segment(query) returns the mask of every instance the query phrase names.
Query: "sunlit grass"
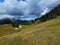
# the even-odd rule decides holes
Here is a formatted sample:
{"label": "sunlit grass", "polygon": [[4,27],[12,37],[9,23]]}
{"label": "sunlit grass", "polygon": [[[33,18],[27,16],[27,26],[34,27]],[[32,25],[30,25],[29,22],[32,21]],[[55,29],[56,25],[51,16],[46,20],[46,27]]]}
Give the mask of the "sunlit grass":
{"label": "sunlit grass", "polygon": [[13,28],[11,24],[7,24],[3,25],[0,26],[0,36],[2,36],[14,33],[22,31],[27,30],[39,24],[37,23],[33,23],[35,24],[27,25],[22,25],[21,24],[22,28],[16,29],[14,27]]}
{"label": "sunlit grass", "polygon": [[[30,25],[30,28],[28,24],[26,27],[22,26],[23,28],[21,29],[21,32],[18,31],[19,33],[14,33],[15,34],[7,35],[7,36],[4,36],[5,38],[2,37],[0,38],[0,45],[60,45],[60,17],[58,17],[49,21],[39,24],[34,25],[34,24]],[[28,29],[28,30],[25,30],[25,29]],[[12,38],[12,36],[14,37]],[[2,40],[1,38],[3,38]],[[33,26],[34,26],[34,27]],[[32,27],[32,28],[31,27]],[[20,29],[19,29],[20,30]],[[5,39],[6,38],[6,39]]]}

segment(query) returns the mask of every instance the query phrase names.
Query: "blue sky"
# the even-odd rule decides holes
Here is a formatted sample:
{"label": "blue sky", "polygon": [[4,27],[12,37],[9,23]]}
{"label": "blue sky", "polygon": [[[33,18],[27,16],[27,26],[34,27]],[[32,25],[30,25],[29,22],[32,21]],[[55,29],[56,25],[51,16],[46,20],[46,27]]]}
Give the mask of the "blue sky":
{"label": "blue sky", "polygon": [[[19,16],[30,15],[34,15],[39,16],[43,15],[47,13],[52,9],[59,4],[60,4],[60,0],[0,0],[0,14],[3,18],[5,14],[6,15],[17,16],[15,15]],[[25,18],[28,19],[30,18]],[[0,16],[0,18],[1,18],[1,17]],[[34,17],[33,16],[33,18],[34,18]]]}

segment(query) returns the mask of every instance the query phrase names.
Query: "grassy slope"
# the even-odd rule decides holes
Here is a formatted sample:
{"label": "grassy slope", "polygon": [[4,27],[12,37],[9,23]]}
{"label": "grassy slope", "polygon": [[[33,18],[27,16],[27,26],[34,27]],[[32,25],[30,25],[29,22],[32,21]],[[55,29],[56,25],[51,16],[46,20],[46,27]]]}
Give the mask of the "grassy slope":
{"label": "grassy slope", "polygon": [[31,28],[32,29],[27,30],[23,30],[20,32],[9,35],[1,37],[0,38],[0,45],[60,45],[60,17],[56,17],[58,18],[45,22],[40,24]]}
{"label": "grassy slope", "polygon": [[27,25],[22,25],[22,28],[17,30],[14,28],[13,28],[11,24],[7,24],[3,25],[0,26],[0,37],[6,35],[14,33],[19,32],[23,30],[23,31],[31,28],[34,26],[35,26],[39,23],[33,23],[35,24]]}

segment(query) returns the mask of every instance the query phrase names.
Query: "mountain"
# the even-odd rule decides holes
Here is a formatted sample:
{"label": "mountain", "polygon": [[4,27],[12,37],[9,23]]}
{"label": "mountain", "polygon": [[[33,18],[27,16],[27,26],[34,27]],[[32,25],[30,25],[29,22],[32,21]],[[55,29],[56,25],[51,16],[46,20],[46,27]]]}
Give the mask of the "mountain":
{"label": "mountain", "polygon": [[[35,24],[31,26],[29,25],[28,24],[26,28],[26,24],[24,28],[23,25],[21,30],[20,27],[18,31],[15,30],[15,29],[8,25],[7,26],[5,25],[6,26],[1,26],[0,29],[0,37],[1,35],[0,40],[0,45],[60,45],[60,12],[59,14],[60,10],[60,5],[59,5],[56,7],[52,10],[50,10],[52,11],[48,13],[40,18],[40,21],[42,21],[45,23],[36,24],[35,26]],[[53,20],[53,18],[54,18],[54,19]],[[52,20],[51,21],[51,19],[52,19]],[[44,21],[45,21],[46,22],[44,22]],[[32,28],[32,26],[33,26],[33,27]],[[22,31],[22,29],[23,29],[23,30]],[[20,30],[20,31],[19,32],[19,30]],[[11,34],[12,33],[14,34]],[[4,36],[3,37],[3,35],[4,35]]]}
{"label": "mountain", "polygon": [[45,21],[55,18],[58,16],[60,16],[60,4],[57,6],[48,13],[40,17],[40,21],[44,22]]}
{"label": "mountain", "polygon": [[[56,18],[49,21],[47,21],[43,23],[33,26],[35,25],[32,26],[34,27],[29,28],[28,26],[27,29],[25,29],[26,27],[25,25],[25,28],[23,26],[22,29],[18,29],[22,31],[15,32],[17,31],[15,30],[10,26],[9,25],[5,26],[2,27],[4,27],[1,32],[1,30],[0,31],[0,36],[1,36],[3,37],[0,37],[0,45],[60,45],[60,16]],[[30,26],[30,25],[29,24],[29,26]],[[1,29],[1,26],[0,28]],[[9,29],[9,30],[8,31],[8,29]],[[25,30],[22,30],[23,29]],[[11,34],[12,33],[14,34]],[[7,36],[7,34],[8,34],[8,35]],[[3,36],[3,35],[4,35],[5,36]]]}

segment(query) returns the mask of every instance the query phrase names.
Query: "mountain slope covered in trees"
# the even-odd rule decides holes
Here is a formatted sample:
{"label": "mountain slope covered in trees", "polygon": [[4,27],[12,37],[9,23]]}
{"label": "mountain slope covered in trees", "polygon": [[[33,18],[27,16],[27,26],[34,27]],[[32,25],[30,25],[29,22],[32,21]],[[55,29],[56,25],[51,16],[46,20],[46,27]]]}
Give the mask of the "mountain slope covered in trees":
{"label": "mountain slope covered in trees", "polygon": [[47,14],[42,16],[41,18],[40,16],[40,21],[44,22],[45,21],[55,18],[58,16],[60,16],[60,4],[57,6],[48,13]]}

